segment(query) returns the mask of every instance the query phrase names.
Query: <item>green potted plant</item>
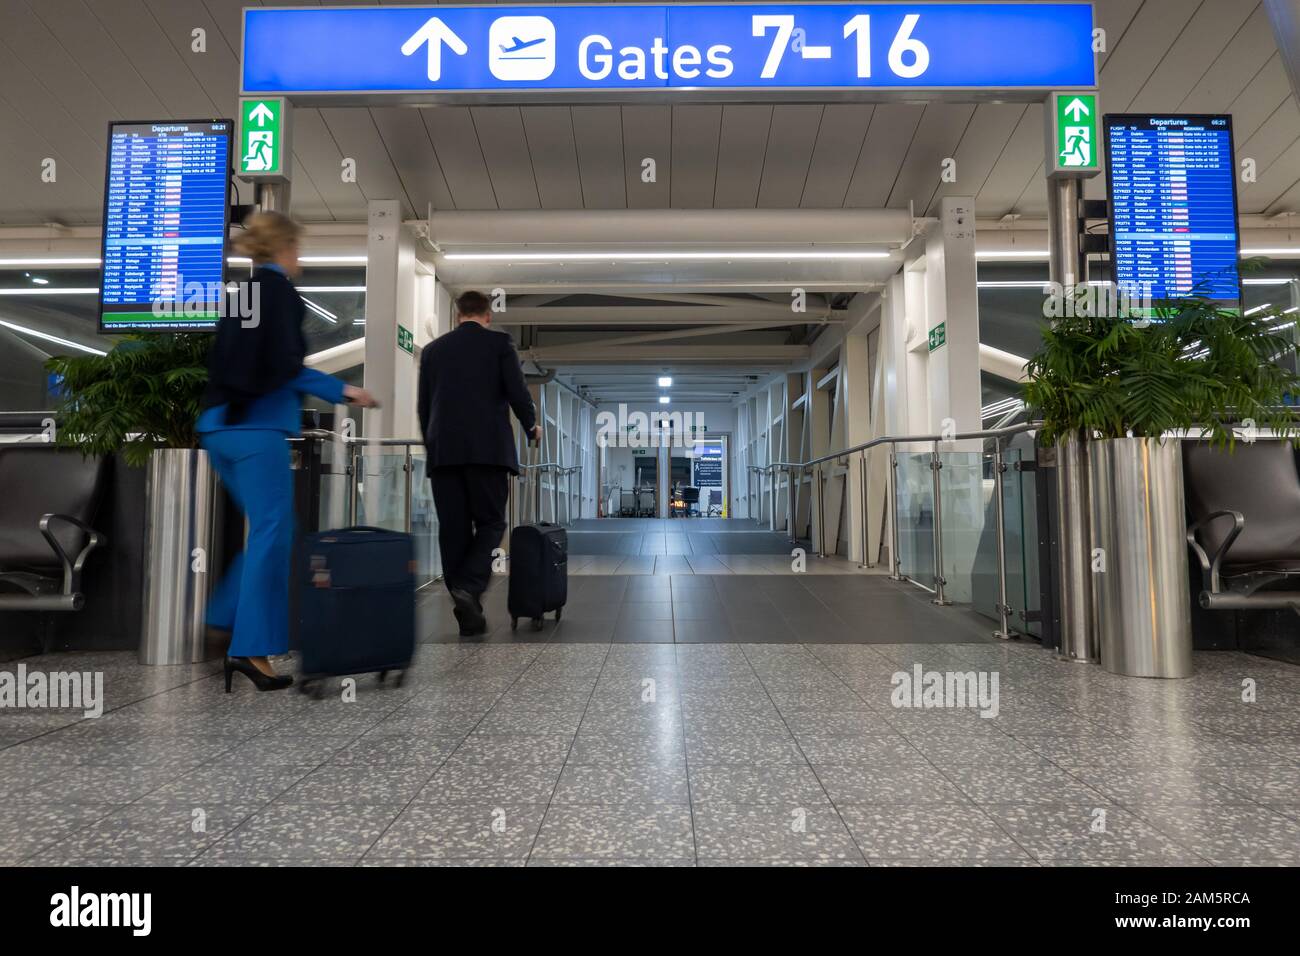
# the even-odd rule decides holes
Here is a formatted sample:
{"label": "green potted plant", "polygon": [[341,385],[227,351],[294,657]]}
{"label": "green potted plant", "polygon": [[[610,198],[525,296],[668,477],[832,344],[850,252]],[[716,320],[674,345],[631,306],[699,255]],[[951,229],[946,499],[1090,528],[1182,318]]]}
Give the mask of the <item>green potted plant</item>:
{"label": "green potted plant", "polygon": [[[1297,377],[1278,361],[1296,350],[1286,317],[1275,309],[1227,310],[1204,298],[1194,297],[1160,304],[1142,316],[1091,313],[1077,308],[1043,332],[1043,346],[1028,364],[1024,399],[1043,420],[1042,440],[1058,445],[1058,487],[1063,507],[1081,502],[1091,536],[1088,548],[1063,549],[1067,638],[1087,628],[1104,668],[1133,676],[1188,676],[1190,672],[1190,608],[1187,596],[1181,442],[1175,435],[1190,432],[1219,445],[1231,446],[1241,422],[1288,435],[1295,425],[1283,402],[1296,390]],[[1080,554],[1088,557],[1089,568],[1078,569]]]}
{"label": "green potted plant", "polygon": [[96,455],[117,455],[129,467],[146,467],[143,540],[145,553],[141,661],[147,664],[192,663],[206,658],[204,619],[210,580],[215,571],[217,533],[220,523],[218,486],[205,452],[199,450],[195,424],[207,379],[206,354],[212,336],[198,333],[155,333],[121,339],[107,354],[51,358],[45,368],[59,377],[61,396],[56,443]]}

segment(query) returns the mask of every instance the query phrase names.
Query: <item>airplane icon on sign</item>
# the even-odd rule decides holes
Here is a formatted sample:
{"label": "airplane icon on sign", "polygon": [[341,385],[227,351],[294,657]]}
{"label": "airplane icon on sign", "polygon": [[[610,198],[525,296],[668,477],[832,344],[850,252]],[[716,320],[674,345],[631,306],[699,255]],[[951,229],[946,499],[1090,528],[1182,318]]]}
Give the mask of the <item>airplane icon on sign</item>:
{"label": "airplane icon on sign", "polygon": [[499,17],[492,22],[489,29],[488,65],[493,76],[504,81],[539,81],[549,78],[555,69],[556,57],[556,31],[554,23],[547,17],[535,15]]}
{"label": "airplane icon on sign", "polygon": [[511,36],[512,45],[508,47],[503,44],[498,44],[502,54],[512,54],[545,42],[547,37],[539,37],[536,39],[526,41],[522,40],[517,36]]}

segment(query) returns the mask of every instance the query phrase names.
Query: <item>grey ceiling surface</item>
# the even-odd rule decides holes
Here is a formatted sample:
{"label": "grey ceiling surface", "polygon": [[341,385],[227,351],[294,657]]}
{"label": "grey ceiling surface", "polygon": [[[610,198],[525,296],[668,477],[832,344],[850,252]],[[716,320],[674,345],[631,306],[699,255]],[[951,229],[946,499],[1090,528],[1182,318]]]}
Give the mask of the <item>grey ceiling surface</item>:
{"label": "grey ceiling surface", "polygon": [[[1041,106],[1029,104],[885,104],[603,105],[341,108],[299,109],[295,115],[294,214],[308,221],[361,221],[369,199],[400,199],[407,216],[422,216],[430,205],[441,209],[907,207],[933,214],[942,195],[975,195],[980,217],[1044,213]],[[235,112],[241,9],[247,0],[0,0],[0,224],[99,223],[107,124],[110,120],[230,116]],[[1100,90],[1105,111],[1232,112],[1239,155],[1256,160],[1258,180],[1239,191],[1243,213],[1300,212],[1300,112],[1264,8],[1257,0],[1096,0],[1097,18],[1107,35]],[[58,161],[56,183],[42,183],[40,165],[47,156]],[[957,160],[957,182],[940,182],[941,163],[948,156]],[[642,159],[656,159],[657,182],[641,182]],[[206,30],[207,52],[192,52],[192,30]],[[343,158],[356,160],[357,182],[342,181]]]}

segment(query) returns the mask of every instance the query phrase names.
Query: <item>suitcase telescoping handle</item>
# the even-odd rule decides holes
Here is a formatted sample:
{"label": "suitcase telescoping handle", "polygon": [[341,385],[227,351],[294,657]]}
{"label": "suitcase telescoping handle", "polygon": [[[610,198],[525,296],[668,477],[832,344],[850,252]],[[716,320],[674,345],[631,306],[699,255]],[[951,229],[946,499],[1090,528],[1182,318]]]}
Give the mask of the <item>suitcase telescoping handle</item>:
{"label": "suitcase telescoping handle", "polygon": [[387,529],[373,526],[355,525],[341,530],[349,532],[364,532],[389,534],[393,533],[392,529]]}

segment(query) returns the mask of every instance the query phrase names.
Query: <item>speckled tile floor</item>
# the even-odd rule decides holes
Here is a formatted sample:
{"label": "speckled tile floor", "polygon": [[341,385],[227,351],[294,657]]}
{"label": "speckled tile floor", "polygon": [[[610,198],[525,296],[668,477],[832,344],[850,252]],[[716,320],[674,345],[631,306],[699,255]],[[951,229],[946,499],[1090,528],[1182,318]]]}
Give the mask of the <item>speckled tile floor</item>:
{"label": "speckled tile floor", "polygon": [[[92,670],[104,673],[107,711],[95,720],[68,711],[0,710],[0,865],[735,865],[1297,865],[1300,856],[1300,668],[1236,653],[1197,654],[1195,677],[1177,682],[1125,680],[1091,667],[1061,663],[1032,643],[830,644],[768,643],[605,643],[425,644],[401,687],[362,677],[350,702],[338,686],[322,701],[295,693],[259,694],[243,679],[224,695],[217,665],[143,669],[130,654],[65,654],[24,660],[27,670]],[[970,709],[899,709],[891,704],[892,674],[922,669],[999,675],[998,715],[987,719]],[[1254,681],[1255,702],[1242,702],[1244,680]]]}

